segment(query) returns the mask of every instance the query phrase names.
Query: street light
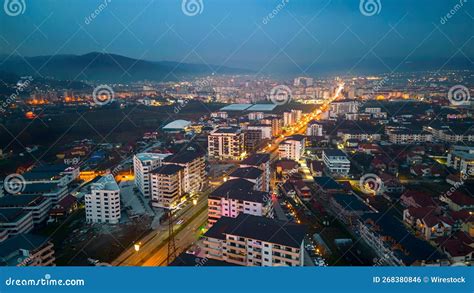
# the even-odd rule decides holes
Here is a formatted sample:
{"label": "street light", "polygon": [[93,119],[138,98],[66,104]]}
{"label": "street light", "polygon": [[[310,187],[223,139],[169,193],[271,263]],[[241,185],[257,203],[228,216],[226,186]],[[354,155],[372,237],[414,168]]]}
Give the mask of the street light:
{"label": "street light", "polygon": [[193,199],[192,202],[195,207],[197,204],[197,199]]}
{"label": "street light", "polygon": [[135,245],[134,243],[134,248],[137,253],[140,249],[140,243],[136,243]]}

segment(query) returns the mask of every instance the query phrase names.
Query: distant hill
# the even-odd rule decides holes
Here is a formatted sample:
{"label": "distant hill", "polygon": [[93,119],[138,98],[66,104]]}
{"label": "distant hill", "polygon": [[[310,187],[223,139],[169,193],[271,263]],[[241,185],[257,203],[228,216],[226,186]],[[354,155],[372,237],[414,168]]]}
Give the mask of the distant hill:
{"label": "distant hill", "polygon": [[40,74],[45,77],[49,77],[62,80],[88,80],[110,82],[122,82],[143,80],[166,81],[174,80],[195,75],[224,74],[238,74],[251,73],[250,70],[226,67],[221,67],[212,65],[181,63],[169,61],[154,62],[136,59],[114,54],[92,52],[84,55],[63,55],[28,57],[22,58],[18,56],[12,56],[8,59],[7,56],[0,56],[0,63],[3,62],[1,70],[5,72],[9,72],[21,75],[31,75],[36,76]]}

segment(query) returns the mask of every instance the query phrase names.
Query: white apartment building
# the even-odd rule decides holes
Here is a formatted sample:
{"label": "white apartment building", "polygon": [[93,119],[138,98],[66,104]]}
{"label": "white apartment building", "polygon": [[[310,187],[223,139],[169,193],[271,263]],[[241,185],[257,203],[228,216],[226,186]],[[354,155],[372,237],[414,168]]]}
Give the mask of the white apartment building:
{"label": "white apartment building", "polygon": [[291,112],[284,112],[283,115],[283,126],[286,127],[290,126],[296,123],[295,117],[293,113]]}
{"label": "white apartment building", "polygon": [[326,167],[332,174],[347,175],[350,170],[350,162],[346,155],[343,151],[336,149],[327,149],[322,152],[323,161]]}
{"label": "white apartment building", "polygon": [[158,208],[172,209],[176,207],[182,197],[185,193],[185,182],[184,167],[176,164],[166,164],[157,168],[151,172],[151,184],[152,206]]}
{"label": "white apartment building", "polygon": [[433,141],[433,135],[427,132],[414,131],[410,130],[397,130],[395,131],[391,131],[388,133],[389,139],[389,141],[395,144],[417,144],[429,142]]}
{"label": "white apartment building", "polygon": [[204,235],[205,254],[207,258],[223,261],[237,265],[248,266],[303,266],[304,262],[304,239],[306,232],[306,226],[279,221],[269,218],[258,216],[240,214],[237,218],[223,217],[212,226]]}
{"label": "white apartment building", "polygon": [[228,113],[224,111],[220,111],[218,112],[212,112],[210,116],[214,118],[218,118],[227,119],[228,117]]}
{"label": "white apartment building", "polygon": [[245,146],[245,135],[243,131],[239,128],[233,127],[221,127],[212,131],[208,136],[208,151],[209,159],[214,160],[241,160],[246,157]]}
{"label": "white apartment building", "polygon": [[305,142],[306,140],[304,136],[299,135],[296,135],[289,137],[279,145],[279,157],[282,159],[289,159],[297,161],[300,160],[303,155],[305,151]]}
{"label": "white apartment building", "polygon": [[252,112],[248,114],[248,119],[251,120],[260,120],[264,119],[264,113],[262,112]]}
{"label": "white apartment building", "polygon": [[337,101],[333,101],[330,105],[330,117],[336,117],[343,116],[348,113],[357,113],[359,109],[359,104],[357,101],[353,100],[341,100]]}
{"label": "white apartment building", "polygon": [[247,128],[249,130],[257,130],[261,131],[261,139],[271,139],[272,137],[272,125],[260,124],[256,125],[248,125]]}
{"label": "white apartment building", "polygon": [[102,177],[91,185],[90,194],[86,194],[85,197],[86,219],[87,223],[97,223],[118,224],[121,217],[120,189],[112,174],[109,174]]}
{"label": "white apartment building", "polygon": [[467,176],[471,177],[474,176],[474,147],[468,146],[453,146],[448,154],[447,159],[447,166],[455,169],[459,171],[463,176]]}
{"label": "white apartment building", "polygon": [[135,179],[135,185],[142,194],[146,197],[150,197],[150,189],[151,191],[150,182],[150,172],[160,166],[161,166],[163,159],[169,156],[171,154],[149,153],[138,153],[133,158],[134,171]]}
{"label": "white apartment building", "polygon": [[309,136],[319,136],[319,137],[323,136],[323,125],[316,122],[310,122],[312,123],[308,124],[306,131],[306,135]]}
{"label": "white apartment building", "polygon": [[254,190],[252,186],[249,182],[242,179],[233,179],[226,182],[219,187],[208,196],[208,224],[211,226],[222,217],[230,217],[234,218],[243,213],[258,216],[273,217],[273,208],[271,196],[268,192],[258,191]]}
{"label": "white apartment building", "polygon": [[171,156],[166,157],[163,161],[163,165],[172,164],[178,165],[184,167],[184,193],[196,193],[202,190],[206,185],[206,172],[205,168],[206,166],[204,153],[196,150],[185,150]]}

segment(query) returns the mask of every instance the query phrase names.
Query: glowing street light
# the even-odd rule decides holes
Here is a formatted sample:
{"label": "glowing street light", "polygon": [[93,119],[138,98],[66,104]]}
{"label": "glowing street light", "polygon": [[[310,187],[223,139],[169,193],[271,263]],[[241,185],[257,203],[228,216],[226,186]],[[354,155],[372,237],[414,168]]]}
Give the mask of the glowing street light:
{"label": "glowing street light", "polygon": [[192,202],[195,207],[197,204],[197,199],[193,199]]}
{"label": "glowing street light", "polygon": [[137,253],[140,249],[140,243],[136,243],[135,245],[134,243],[134,249]]}

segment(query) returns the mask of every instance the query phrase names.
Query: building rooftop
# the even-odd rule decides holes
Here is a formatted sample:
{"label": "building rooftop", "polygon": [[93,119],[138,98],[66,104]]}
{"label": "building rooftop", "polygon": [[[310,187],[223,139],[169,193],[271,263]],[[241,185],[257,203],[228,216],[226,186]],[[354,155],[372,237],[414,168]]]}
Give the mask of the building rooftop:
{"label": "building rooftop", "polygon": [[196,151],[186,150],[167,157],[162,161],[165,162],[180,164],[185,164],[191,162],[196,159],[204,156],[204,153],[200,151]]}
{"label": "building rooftop", "polygon": [[158,160],[162,160],[167,157],[171,155],[172,154],[165,153],[167,154],[161,153],[140,153],[135,155],[137,158],[139,160],[143,162],[146,161]]}
{"label": "building rooftop", "polygon": [[222,217],[203,235],[206,237],[224,239],[226,234],[235,235],[242,237],[254,239],[295,248],[300,248],[303,240],[306,234],[307,228],[305,225],[300,225],[276,220],[269,218],[256,216],[245,214],[241,214],[236,218]]}
{"label": "building rooftop", "polygon": [[[434,261],[448,258],[445,255],[439,252],[435,247],[411,234],[401,222],[397,220],[396,215],[375,213],[369,213],[361,217],[362,221],[366,222],[366,225],[372,225],[374,231],[382,237],[388,237],[401,246],[401,248],[395,249],[393,250],[397,257],[403,260],[406,265],[411,265],[417,261]],[[392,243],[389,244],[393,247],[397,247]]]}
{"label": "building rooftop", "polygon": [[261,203],[263,204],[270,200],[270,196],[268,192],[261,191],[257,191],[252,189],[230,189],[224,193],[218,192],[216,193],[215,191],[209,195],[209,198],[217,198],[215,199],[223,198],[250,202]]}
{"label": "building rooftop", "polygon": [[239,168],[233,171],[229,176],[232,177],[244,178],[251,179],[256,179],[260,177],[263,173],[263,171],[255,167],[242,167],[244,168]]}
{"label": "building rooftop", "polygon": [[91,189],[92,190],[104,190],[115,191],[119,191],[120,189],[118,185],[115,180],[114,176],[112,174],[108,174],[99,178],[96,182],[92,184]]}
{"label": "building rooftop", "polygon": [[38,205],[47,200],[49,199],[39,194],[24,194],[22,195],[7,195],[3,197],[0,197],[0,208],[5,207],[25,207],[34,206]]}
{"label": "building rooftop", "polygon": [[241,132],[241,129],[237,127],[220,127],[213,131],[212,133],[217,134],[237,134]]}
{"label": "building rooftop", "polygon": [[360,200],[356,197],[352,195],[342,194],[336,194],[332,197],[336,202],[346,210],[353,211],[369,211],[369,209],[367,205],[366,205]]}
{"label": "building rooftop", "polygon": [[184,169],[184,167],[179,165],[173,164],[165,164],[167,165],[163,165],[155,169],[151,172],[152,174],[171,175],[176,173]]}
{"label": "building rooftop", "polygon": [[234,180],[229,180],[225,182],[213,191],[210,195],[211,196],[218,197],[222,197],[232,192],[246,192],[253,189],[254,185],[254,184],[244,179],[232,179]]}
{"label": "building rooftop", "polygon": [[341,185],[333,179],[330,177],[314,177],[314,182],[319,186],[324,189],[338,189],[342,190],[343,189]]}
{"label": "building rooftop", "polygon": [[342,156],[346,157],[346,154],[342,151],[338,149],[326,149],[322,151],[324,152],[326,156],[331,157],[337,157]]}
{"label": "building rooftop", "polygon": [[21,218],[26,214],[30,212],[25,211],[24,212],[22,208],[0,208],[0,224],[3,223],[7,223],[16,221]]}
{"label": "building rooftop", "polygon": [[[21,234],[10,238],[0,243],[0,265],[2,264],[2,260],[5,261],[21,249],[23,250],[34,251],[41,247],[45,244],[49,242],[48,238],[43,236],[31,234]],[[13,260],[18,263],[18,257]]]}
{"label": "building rooftop", "polygon": [[183,130],[190,125],[191,125],[191,122],[186,120],[176,120],[169,123],[162,128],[165,130],[174,130],[178,129]]}
{"label": "building rooftop", "polygon": [[255,166],[259,166],[259,165],[267,162],[270,161],[270,154],[264,153],[260,153],[258,154],[254,154],[247,158],[242,161],[241,161],[240,165],[246,165]]}

